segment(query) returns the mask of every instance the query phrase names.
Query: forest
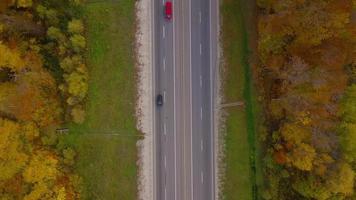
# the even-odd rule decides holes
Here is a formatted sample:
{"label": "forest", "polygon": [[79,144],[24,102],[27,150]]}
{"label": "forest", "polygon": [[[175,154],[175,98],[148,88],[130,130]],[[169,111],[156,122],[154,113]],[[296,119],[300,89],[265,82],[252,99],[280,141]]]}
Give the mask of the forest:
{"label": "forest", "polygon": [[48,199],[80,199],[80,188],[82,180],[72,169],[77,154],[74,149],[61,146],[58,142],[59,135],[64,123],[83,123],[85,116],[84,105],[87,95],[89,74],[83,57],[86,50],[85,28],[82,19],[81,0],[0,0],[0,7],[0,144],[0,199],[4,200],[19,199],[29,200]]}
{"label": "forest", "polygon": [[328,200],[356,199],[355,187],[356,169],[356,0],[257,0],[258,8],[258,43],[259,65],[254,69],[256,82],[263,105],[264,131],[259,133],[264,147],[264,154],[263,159],[264,185],[260,192],[263,199],[270,200],[292,200],[305,199]]}

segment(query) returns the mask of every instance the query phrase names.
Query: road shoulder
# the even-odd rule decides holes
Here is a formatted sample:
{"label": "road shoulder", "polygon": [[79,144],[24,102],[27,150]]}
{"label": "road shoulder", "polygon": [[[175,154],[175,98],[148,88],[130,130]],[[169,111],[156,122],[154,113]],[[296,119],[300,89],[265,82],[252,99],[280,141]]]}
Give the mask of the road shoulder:
{"label": "road shoulder", "polygon": [[153,200],[153,192],[154,188],[153,177],[153,148],[153,127],[152,118],[153,114],[152,99],[152,57],[152,23],[153,17],[151,7],[152,9],[152,1],[148,0],[140,0],[136,2],[136,12],[137,24],[136,41],[138,77],[138,97],[136,107],[136,115],[138,119],[137,128],[144,134],[144,138],[137,143],[139,158],[138,163],[139,167],[138,178],[138,200]]}

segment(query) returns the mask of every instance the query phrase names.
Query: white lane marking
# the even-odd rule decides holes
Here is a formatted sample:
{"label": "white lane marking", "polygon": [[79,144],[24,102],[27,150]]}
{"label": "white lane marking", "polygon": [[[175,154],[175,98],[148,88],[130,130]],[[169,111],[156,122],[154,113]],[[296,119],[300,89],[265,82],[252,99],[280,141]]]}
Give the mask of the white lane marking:
{"label": "white lane marking", "polygon": [[201,24],[202,20],[202,14],[200,10],[199,15],[199,21]]}
{"label": "white lane marking", "polygon": [[202,87],[202,76],[200,74],[200,87]]}
{"label": "white lane marking", "polygon": [[164,5],[165,4],[165,0],[162,0],[162,4]]}
{"label": "white lane marking", "polygon": [[165,38],[165,26],[163,26],[163,32],[162,35],[163,33],[163,38]]}
{"label": "white lane marking", "polygon": [[201,140],[201,151],[203,151],[203,140]]}
{"label": "white lane marking", "polygon": [[166,70],[166,61],[164,57],[163,59],[163,68],[165,72]]}
{"label": "white lane marking", "polygon": [[200,42],[200,55],[202,55],[202,44]]}
{"label": "white lane marking", "polygon": [[202,121],[203,118],[203,110],[201,106],[200,113],[200,117]]}
{"label": "white lane marking", "polygon": [[164,199],[166,200],[167,198],[167,191],[166,186],[165,184],[164,193],[164,197],[165,195]]}
{"label": "white lane marking", "polygon": [[204,174],[201,170],[201,183],[204,183]]}
{"label": "white lane marking", "polygon": [[164,125],[164,134],[165,136],[167,132],[167,128],[165,123]]}
{"label": "white lane marking", "polygon": [[166,154],[164,157],[164,164],[166,170],[167,165]]}
{"label": "white lane marking", "polygon": [[166,102],[166,91],[164,91],[163,94],[163,102]]}

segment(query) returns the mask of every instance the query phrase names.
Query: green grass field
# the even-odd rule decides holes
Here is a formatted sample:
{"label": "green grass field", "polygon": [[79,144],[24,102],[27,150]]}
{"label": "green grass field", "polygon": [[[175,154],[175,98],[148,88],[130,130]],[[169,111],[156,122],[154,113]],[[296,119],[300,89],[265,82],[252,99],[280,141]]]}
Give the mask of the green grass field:
{"label": "green grass field", "polygon": [[253,200],[257,199],[257,186],[256,169],[259,170],[259,163],[256,159],[256,150],[255,127],[256,119],[255,115],[257,107],[253,91],[251,70],[248,62],[249,50],[247,29],[243,13],[246,9],[244,1],[240,0],[233,1],[231,0],[223,0],[221,9],[222,21],[222,25],[223,52],[225,64],[224,85],[223,83],[225,102],[245,101],[245,106],[236,108],[227,108],[226,128],[226,133],[225,142],[226,146],[225,159],[226,168],[224,182],[224,187],[222,193],[223,199],[230,200]]}
{"label": "green grass field", "polygon": [[136,143],[141,134],[136,130],[134,111],[136,90],[135,82],[134,51],[135,17],[134,8],[135,0],[123,0],[125,1],[89,3],[85,6],[85,14],[87,26],[87,39],[88,45],[87,62],[90,72],[89,90],[87,104],[87,114],[86,121],[81,125],[71,125],[69,134],[65,139],[66,145],[71,145],[76,148],[78,155],[75,171],[83,177],[83,184],[82,199],[94,200],[132,200],[137,198],[137,154]]}

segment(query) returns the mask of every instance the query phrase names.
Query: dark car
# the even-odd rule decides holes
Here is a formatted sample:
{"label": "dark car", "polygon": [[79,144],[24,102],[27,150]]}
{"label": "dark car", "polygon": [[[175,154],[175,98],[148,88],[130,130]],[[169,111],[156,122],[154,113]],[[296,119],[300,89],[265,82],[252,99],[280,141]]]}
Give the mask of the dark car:
{"label": "dark car", "polygon": [[167,1],[165,4],[165,17],[167,20],[171,20],[172,18],[172,3],[171,1]]}
{"label": "dark car", "polygon": [[163,104],[163,96],[160,94],[158,94],[156,98],[156,102],[157,106],[162,106]]}

